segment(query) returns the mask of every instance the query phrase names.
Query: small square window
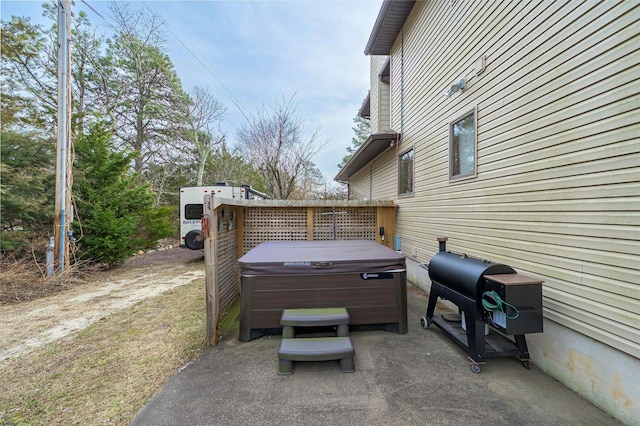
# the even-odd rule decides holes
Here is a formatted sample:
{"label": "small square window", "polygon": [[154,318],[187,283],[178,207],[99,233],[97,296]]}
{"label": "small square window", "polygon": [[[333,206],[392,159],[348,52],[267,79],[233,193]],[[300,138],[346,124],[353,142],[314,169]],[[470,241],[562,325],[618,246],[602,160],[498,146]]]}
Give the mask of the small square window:
{"label": "small square window", "polygon": [[203,212],[203,204],[186,204],[184,208],[184,213],[185,219],[190,220],[199,220],[202,218]]}
{"label": "small square window", "polygon": [[449,160],[450,167],[449,172],[450,179],[455,179],[476,176],[476,108],[450,123],[449,130],[450,139]]}
{"label": "small square window", "polygon": [[399,155],[399,166],[398,177],[399,181],[398,190],[398,195],[411,194],[414,192],[414,154],[413,149],[411,149]]}

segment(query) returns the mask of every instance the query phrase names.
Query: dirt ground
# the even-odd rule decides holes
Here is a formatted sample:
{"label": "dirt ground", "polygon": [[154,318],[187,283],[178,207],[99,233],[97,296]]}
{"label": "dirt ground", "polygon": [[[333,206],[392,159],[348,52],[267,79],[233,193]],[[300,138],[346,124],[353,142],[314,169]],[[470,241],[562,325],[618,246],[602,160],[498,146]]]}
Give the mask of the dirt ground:
{"label": "dirt ground", "polygon": [[154,297],[171,289],[190,283],[204,276],[203,252],[179,248],[169,248],[134,256],[118,268],[96,274],[89,282],[49,296],[21,303],[0,306],[0,316],[4,325],[0,328],[0,362],[22,355],[66,336],[73,332],[84,329],[99,320],[148,298]]}

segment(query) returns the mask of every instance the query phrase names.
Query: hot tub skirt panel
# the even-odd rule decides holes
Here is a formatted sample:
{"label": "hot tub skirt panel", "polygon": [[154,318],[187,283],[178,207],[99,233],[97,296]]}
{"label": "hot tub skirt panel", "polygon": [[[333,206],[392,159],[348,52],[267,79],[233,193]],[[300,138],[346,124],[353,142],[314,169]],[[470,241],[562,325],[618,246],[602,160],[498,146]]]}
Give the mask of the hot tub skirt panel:
{"label": "hot tub skirt panel", "polygon": [[277,275],[242,276],[241,287],[241,311],[239,341],[246,341],[281,329],[280,320],[283,309],[302,308],[346,307],[350,316],[350,327],[355,328],[379,328],[403,334],[407,331],[406,273],[403,269],[388,272],[363,274],[296,275]]}

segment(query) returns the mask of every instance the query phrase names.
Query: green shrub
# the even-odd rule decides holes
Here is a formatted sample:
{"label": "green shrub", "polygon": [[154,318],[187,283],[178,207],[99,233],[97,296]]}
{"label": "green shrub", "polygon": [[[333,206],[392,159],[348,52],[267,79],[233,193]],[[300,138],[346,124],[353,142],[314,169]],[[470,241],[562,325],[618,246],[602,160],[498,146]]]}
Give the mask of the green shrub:
{"label": "green shrub", "polygon": [[79,219],[73,223],[75,234],[79,236],[79,258],[113,266],[123,262],[138,248],[155,244],[158,237],[166,235],[165,210],[153,208],[153,196],[148,186],[137,184],[136,174],[130,173],[130,167],[136,155],[130,152],[115,150],[111,138],[111,133],[101,125],[95,125],[88,134],[75,142],[76,161],[75,165],[74,194]]}
{"label": "green shrub", "polygon": [[157,244],[158,240],[176,235],[177,231],[175,224],[177,222],[172,219],[174,209],[169,206],[160,206],[142,212],[139,230],[138,231],[138,239],[139,243],[142,248],[154,248]]}
{"label": "green shrub", "polygon": [[30,233],[23,231],[2,231],[0,234],[0,251],[15,251],[19,249],[28,245],[30,238]]}

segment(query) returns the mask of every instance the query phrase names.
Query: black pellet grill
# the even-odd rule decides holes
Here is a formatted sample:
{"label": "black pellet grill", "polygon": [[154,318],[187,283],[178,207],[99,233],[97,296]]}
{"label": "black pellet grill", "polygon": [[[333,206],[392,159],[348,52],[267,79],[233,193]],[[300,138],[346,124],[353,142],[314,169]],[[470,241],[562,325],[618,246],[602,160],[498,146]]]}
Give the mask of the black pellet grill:
{"label": "black pellet grill", "polygon": [[[427,268],[432,284],[426,314],[421,320],[422,327],[426,328],[433,323],[443,330],[446,334],[468,351],[471,369],[475,373],[480,373],[480,364],[485,363],[487,358],[518,356],[526,368],[530,368],[528,351],[525,334],[543,332],[542,303],[542,281],[519,274],[509,266],[471,257],[445,250],[447,238],[439,237],[439,252],[433,256]],[[438,297],[449,300],[459,308],[460,316],[450,315],[433,315]],[[462,322],[458,319],[463,319],[466,324],[466,332]],[[512,341],[507,335],[513,335]],[[484,335],[488,327],[489,333]]]}

